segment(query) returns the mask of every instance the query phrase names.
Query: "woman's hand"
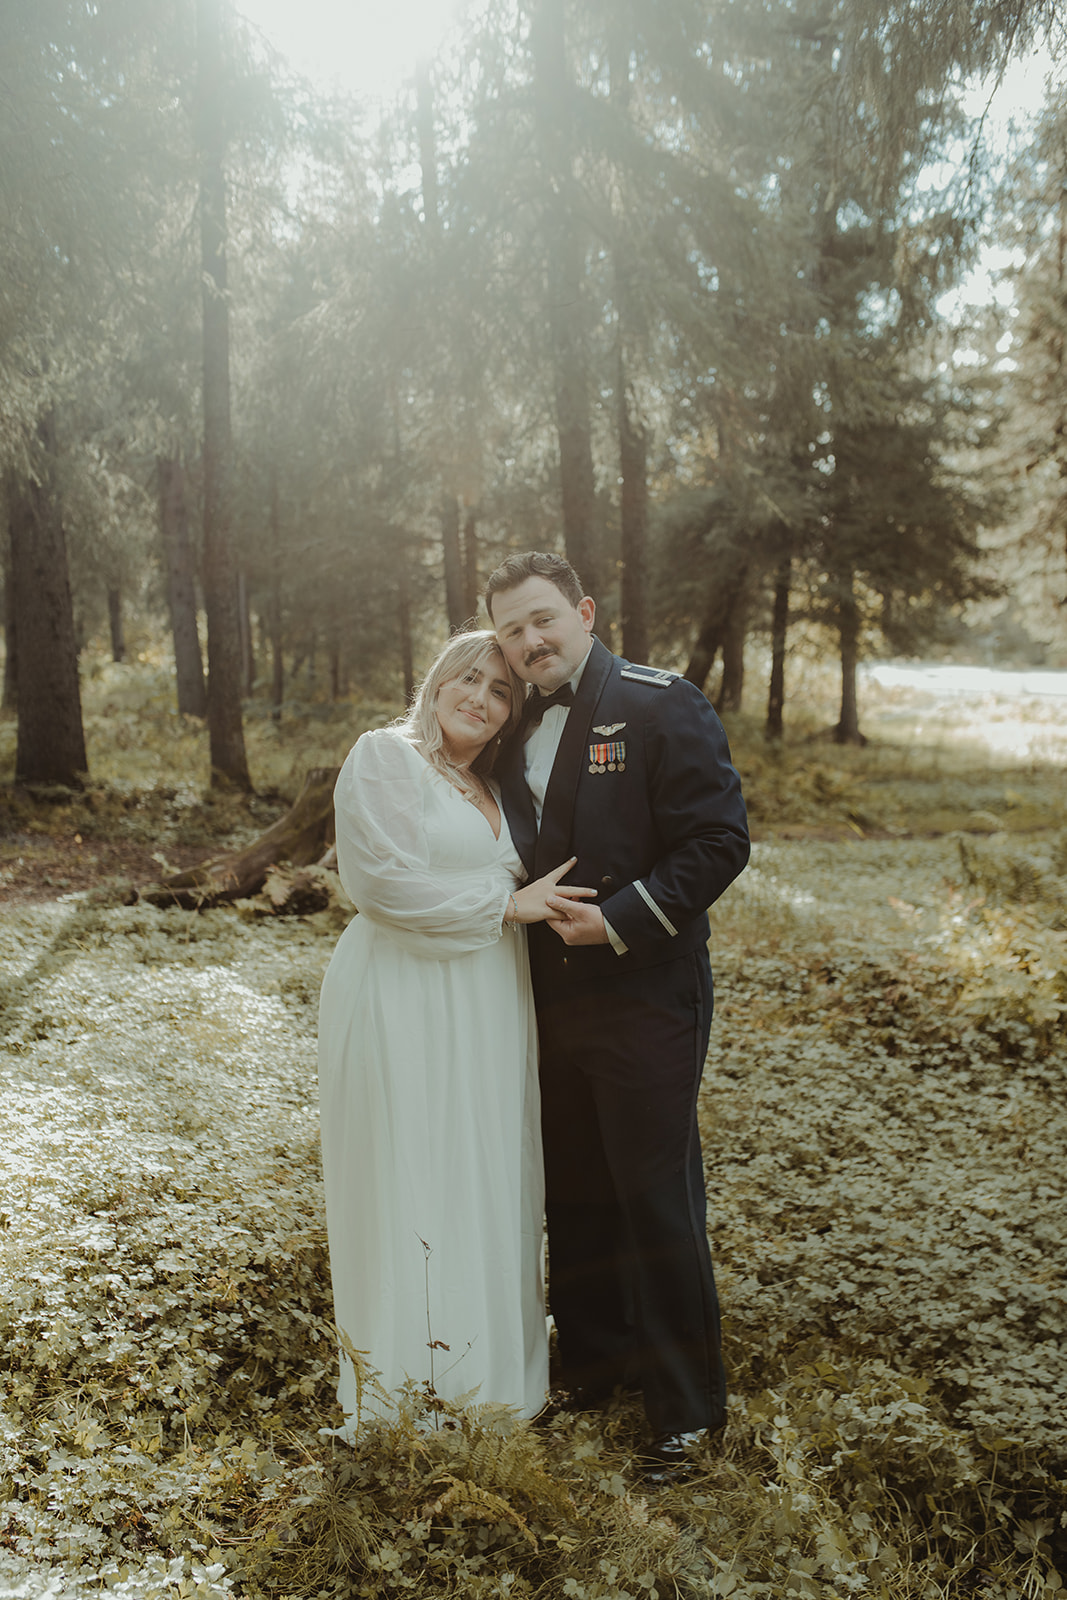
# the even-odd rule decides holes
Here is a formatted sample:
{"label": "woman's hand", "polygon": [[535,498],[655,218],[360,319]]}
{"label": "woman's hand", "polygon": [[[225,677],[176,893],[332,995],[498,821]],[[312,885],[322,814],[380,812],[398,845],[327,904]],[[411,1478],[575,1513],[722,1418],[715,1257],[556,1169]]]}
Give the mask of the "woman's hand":
{"label": "woman's hand", "polygon": [[559,917],[559,909],[550,905],[550,898],[572,900],[595,897],[597,890],[560,884],[558,880],[575,866],[578,857],[572,857],[553,871],[515,891],[510,899],[514,907],[514,915],[506,916],[505,920],[527,924],[546,920],[550,917]]}

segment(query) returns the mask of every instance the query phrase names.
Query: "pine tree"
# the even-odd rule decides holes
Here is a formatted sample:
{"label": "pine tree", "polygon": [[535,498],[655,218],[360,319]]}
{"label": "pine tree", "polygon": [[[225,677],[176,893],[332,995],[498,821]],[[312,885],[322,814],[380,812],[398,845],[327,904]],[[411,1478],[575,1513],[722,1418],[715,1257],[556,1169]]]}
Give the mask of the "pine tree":
{"label": "pine tree", "polygon": [[232,435],[230,409],[230,321],[227,285],[227,225],[224,45],[222,0],[197,0],[197,139],[200,162],[199,214],[201,245],[203,349],[203,576],[208,629],[207,721],[209,730],[211,783],[251,790],[241,715],[242,664],[236,565],[232,541],[233,497]]}
{"label": "pine tree", "polygon": [[1005,212],[1001,233],[1006,243],[1025,254],[1016,283],[1017,316],[1013,327],[1006,386],[1009,415],[1001,444],[995,448],[992,469],[1016,488],[1017,502],[1010,532],[1015,586],[1034,607],[1048,639],[1055,639],[1061,654],[1067,642],[1064,620],[1067,603],[1067,97],[1061,89],[1045,108],[1031,147],[1022,153],[1011,172],[1003,196]]}
{"label": "pine tree", "polygon": [[104,10],[55,1],[47,6],[7,6],[0,21],[0,56],[5,62],[5,94],[0,100],[0,206],[9,223],[0,242],[0,462],[5,473],[11,547],[9,614],[15,621],[14,661],[19,721],[17,775],[62,783],[78,783],[86,768],[78,685],[77,653],[60,465],[71,436],[65,412],[81,378],[106,358],[108,312],[115,296],[116,264],[127,261],[144,218],[145,162],[154,145],[143,89],[169,20],[166,7],[117,4]]}

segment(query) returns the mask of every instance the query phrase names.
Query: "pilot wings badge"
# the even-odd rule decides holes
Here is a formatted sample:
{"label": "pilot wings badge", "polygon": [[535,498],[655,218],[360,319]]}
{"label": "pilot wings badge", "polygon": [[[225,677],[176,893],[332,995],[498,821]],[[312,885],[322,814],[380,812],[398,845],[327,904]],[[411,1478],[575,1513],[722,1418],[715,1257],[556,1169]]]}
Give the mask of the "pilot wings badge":
{"label": "pilot wings badge", "polygon": [[596,726],[592,727],[592,732],[605,738],[609,738],[614,734],[626,727],[625,722],[615,724]]}

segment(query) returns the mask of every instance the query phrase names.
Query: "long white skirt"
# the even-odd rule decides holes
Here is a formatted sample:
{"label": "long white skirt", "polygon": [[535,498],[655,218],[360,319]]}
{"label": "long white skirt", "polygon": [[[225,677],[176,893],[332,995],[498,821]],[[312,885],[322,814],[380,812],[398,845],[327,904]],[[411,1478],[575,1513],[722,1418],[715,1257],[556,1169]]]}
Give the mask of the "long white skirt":
{"label": "long white skirt", "polygon": [[[432,1385],[439,1397],[503,1403],[530,1417],[542,1407],[548,1381],[542,1233],[543,1197],[535,1023],[523,933],[510,931],[486,947],[441,962],[413,956],[366,916],[357,916],[342,935],[324,980],[320,1013],[319,1064],[322,1141],[335,1313],[338,1326],[392,1395],[408,1379]],[[342,1353],[338,1394],[351,1438],[358,1426],[356,1372]],[[389,1414],[390,1406],[363,1388],[362,1415]]]}

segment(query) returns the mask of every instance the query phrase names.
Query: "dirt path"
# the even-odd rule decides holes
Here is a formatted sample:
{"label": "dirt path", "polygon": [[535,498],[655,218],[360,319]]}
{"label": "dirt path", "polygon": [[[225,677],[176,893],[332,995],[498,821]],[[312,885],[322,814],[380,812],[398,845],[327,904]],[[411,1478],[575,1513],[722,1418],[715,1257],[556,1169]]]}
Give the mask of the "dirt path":
{"label": "dirt path", "polygon": [[[69,893],[124,884],[140,886],[158,878],[162,870],[149,845],[105,840],[83,840],[79,833],[67,838],[37,833],[17,833],[0,840],[0,904],[25,905],[49,902]],[[202,845],[168,846],[167,861],[175,868],[187,868],[203,858],[206,848]]]}

